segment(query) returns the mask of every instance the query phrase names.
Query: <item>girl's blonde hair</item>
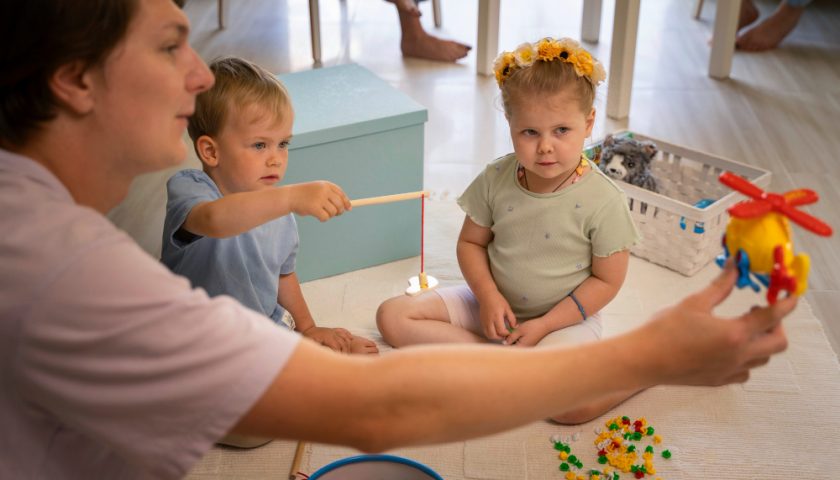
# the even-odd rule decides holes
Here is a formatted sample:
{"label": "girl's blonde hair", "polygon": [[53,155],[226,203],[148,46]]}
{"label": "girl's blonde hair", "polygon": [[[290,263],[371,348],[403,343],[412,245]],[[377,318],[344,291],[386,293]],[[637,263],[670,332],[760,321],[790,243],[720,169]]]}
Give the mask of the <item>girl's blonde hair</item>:
{"label": "girl's blonde hair", "polygon": [[197,96],[194,115],[189,118],[188,132],[194,143],[203,135],[214,137],[218,135],[228,119],[228,115],[236,113],[252,105],[259,105],[279,120],[288,114],[292,102],[285,86],[273,75],[258,65],[237,57],[225,57],[212,62],[209,67],[216,79],[213,87]]}
{"label": "girl's blonde hair", "polygon": [[510,116],[512,104],[523,96],[533,94],[553,94],[572,89],[577,96],[582,112],[589,114],[594,103],[596,87],[606,76],[603,66],[574,40],[569,38],[556,39],[548,37],[533,43],[524,43],[512,52],[502,52],[497,58],[494,65],[494,72],[501,91],[503,105],[506,116]]}

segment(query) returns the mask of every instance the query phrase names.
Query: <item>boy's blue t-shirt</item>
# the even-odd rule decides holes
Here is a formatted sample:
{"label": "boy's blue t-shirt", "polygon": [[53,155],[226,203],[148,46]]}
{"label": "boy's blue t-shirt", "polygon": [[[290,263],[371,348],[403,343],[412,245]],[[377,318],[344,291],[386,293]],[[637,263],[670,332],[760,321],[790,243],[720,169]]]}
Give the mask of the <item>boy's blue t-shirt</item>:
{"label": "boy's blue t-shirt", "polygon": [[222,195],[215,183],[207,174],[199,170],[190,169],[180,171],[171,177],[167,183],[168,199],[163,233],[162,262],[174,273],[187,277],[194,287],[204,288],[210,296],[227,295],[234,297],[242,304],[271,318],[278,324],[285,311],[277,302],[279,275],[294,272],[299,240],[295,219],[291,214],[276,219],[237,236],[220,239],[198,236],[180,229],[191,209],[200,203],[220,199]]}

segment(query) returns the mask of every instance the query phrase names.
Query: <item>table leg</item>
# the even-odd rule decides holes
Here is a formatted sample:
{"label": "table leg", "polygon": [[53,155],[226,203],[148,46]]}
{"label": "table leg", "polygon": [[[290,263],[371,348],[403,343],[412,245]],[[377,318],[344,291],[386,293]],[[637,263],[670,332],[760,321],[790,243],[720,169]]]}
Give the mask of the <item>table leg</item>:
{"label": "table leg", "polygon": [[312,49],[313,62],[317,65],[321,65],[321,45],[319,3],[319,0],[309,0],[310,26]]}
{"label": "table leg", "polygon": [[591,43],[598,43],[599,39],[602,8],[602,0],[584,0],[583,5],[581,32],[581,37],[583,41]]}
{"label": "table leg", "polygon": [[476,51],[477,57],[476,65],[478,74],[489,75],[493,75],[493,62],[498,53],[499,13],[500,15],[500,0],[479,0],[478,11],[478,32],[477,47]]}
{"label": "table leg", "polygon": [[714,28],[709,65],[709,76],[719,79],[728,78],[731,72],[732,60],[734,53],[740,7],[741,0],[717,1]]}
{"label": "table leg", "polygon": [[611,118],[620,120],[626,118],[629,114],[638,26],[639,20],[640,0],[622,0],[616,2],[615,7],[607,96],[607,115]]}

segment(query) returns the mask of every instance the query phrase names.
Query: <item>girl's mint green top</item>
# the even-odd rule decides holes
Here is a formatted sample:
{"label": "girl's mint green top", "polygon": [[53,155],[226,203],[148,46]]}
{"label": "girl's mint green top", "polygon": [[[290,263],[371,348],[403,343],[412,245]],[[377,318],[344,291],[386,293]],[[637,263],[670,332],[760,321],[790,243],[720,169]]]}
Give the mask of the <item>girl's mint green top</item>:
{"label": "girl's mint green top", "polygon": [[458,199],[458,203],[472,221],[481,226],[490,228],[494,235],[488,247],[490,269],[497,286],[510,305],[518,319],[529,319],[545,314],[590,276],[593,256],[605,257],[629,248],[639,240],[639,234],[631,218],[625,193],[596,167],[592,168],[575,183],[553,193],[540,194],[531,192],[522,187],[517,179],[517,160],[514,153],[491,162]]}

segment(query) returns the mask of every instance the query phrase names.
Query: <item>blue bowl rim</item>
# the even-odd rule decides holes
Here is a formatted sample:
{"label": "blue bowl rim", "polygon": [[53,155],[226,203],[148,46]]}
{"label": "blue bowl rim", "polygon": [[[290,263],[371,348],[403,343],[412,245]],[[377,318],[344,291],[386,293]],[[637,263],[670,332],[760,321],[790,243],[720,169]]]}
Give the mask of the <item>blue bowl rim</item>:
{"label": "blue bowl rim", "polygon": [[426,465],[410,459],[393,455],[383,454],[375,455],[359,455],[338,460],[324,466],[317,470],[310,476],[310,480],[317,480],[318,477],[342,466],[355,463],[368,462],[390,462],[404,464],[416,468],[424,473],[429,475],[436,480],[443,480],[443,478]]}

